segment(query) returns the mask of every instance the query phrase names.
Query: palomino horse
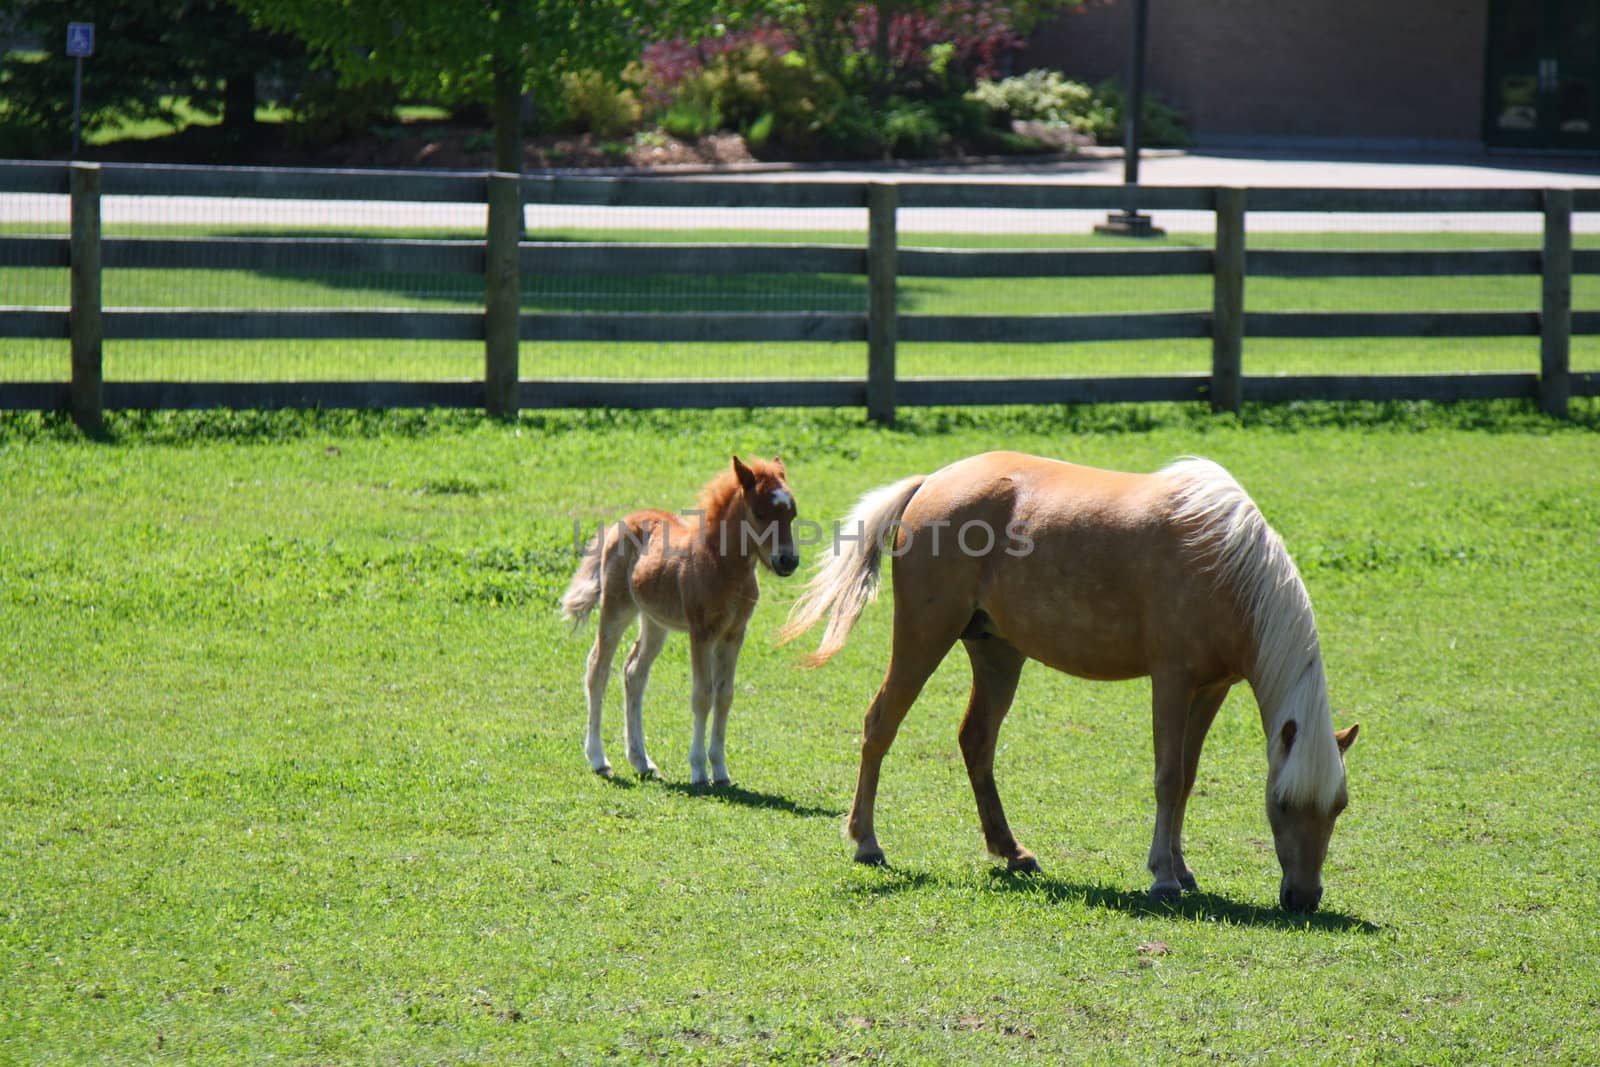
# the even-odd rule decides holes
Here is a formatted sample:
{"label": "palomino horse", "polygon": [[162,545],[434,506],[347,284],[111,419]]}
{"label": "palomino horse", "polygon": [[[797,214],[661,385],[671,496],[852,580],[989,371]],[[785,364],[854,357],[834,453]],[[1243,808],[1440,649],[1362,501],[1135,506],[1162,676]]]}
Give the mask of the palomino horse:
{"label": "palomino horse", "polygon": [[[732,700],[736,662],[760,589],[754,572],[758,560],[780,576],[791,575],[799,565],[792,528],[797,508],[781,461],[743,463],[735,456],[731,467],[703,486],[693,524],[662,510],[640,510],[602,531],[587,551],[562,600],[564,614],[577,625],[599,606],[598,632],[587,662],[586,689],[589,719],[584,753],[596,774],[612,773],[600,737],[602,705],[614,655],[626,627],[639,615],[640,633],[626,661],[624,741],[629,763],[643,777],[659,773],[646,752],[641,705],[650,670],[670,630],[688,631],[691,651],[694,731],[689,755],[692,785],[730,783],[725,757],[726,726]],[[707,716],[711,717],[710,747],[706,743]]]}
{"label": "palomino horse", "polygon": [[1170,900],[1197,886],[1181,847],[1182,824],[1204,738],[1231,685],[1249,680],[1259,704],[1268,747],[1267,812],[1282,869],[1280,904],[1289,910],[1314,911],[1322,894],[1320,874],[1334,821],[1348,802],[1343,758],[1359,727],[1333,731],[1316,625],[1304,586],[1280,539],[1236,481],[1213,462],[1190,458],[1151,475],[1110,472],[1014,453],[983,454],[876,490],[860,500],[781,631],[788,641],[831,615],[812,666],[835,655],[875,590],[883,548],[895,555],[893,645],[889,670],[866,715],[858,784],[848,825],[859,863],[884,863],[874,831],[874,803],[882,760],[922,686],[957,640],[964,642],[974,679],[959,737],[988,849],[1014,870],[1038,870],[1034,855],[1018,844],[1006,821],[992,773],[997,734],[1028,658],[1080,677],[1111,680],[1152,677],[1156,821],[1147,865],[1154,876],[1151,898]]}

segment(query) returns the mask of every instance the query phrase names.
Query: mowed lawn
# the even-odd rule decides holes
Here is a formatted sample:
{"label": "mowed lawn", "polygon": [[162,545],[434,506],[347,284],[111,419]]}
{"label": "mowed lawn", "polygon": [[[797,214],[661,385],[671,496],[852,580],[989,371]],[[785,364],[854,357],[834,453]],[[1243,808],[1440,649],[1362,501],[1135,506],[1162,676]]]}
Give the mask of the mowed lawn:
{"label": "mowed lawn", "polygon": [[[108,442],[86,442],[52,416],[6,415],[0,439],[0,1061],[33,1063],[1078,1062],[1595,1063],[1600,1056],[1600,405],[1580,400],[1567,424],[1517,404],[1252,407],[1242,421],[1177,406],[913,411],[894,429],[868,427],[857,412],[527,415],[513,424],[452,415],[156,415],[113,418]],[[998,446],[1139,471],[1194,453],[1222,461],[1252,493],[1300,563],[1319,621],[1338,725],[1362,723],[1348,766],[1352,804],[1333,837],[1322,910],[1308,919],[1276,910],[1278,870],[1263,809],[1265,743],[1248,687],[1236,689],[1213,730],[1189,816],[1187,850],[1203,889],[1174,909],[1146,905],[1144,860],[1153,819],[1147,684],[1074,681],[1033,665],[1001,737],[997,775],[1012,824],[1045,873],[1007,877],[984,856],[956,737],[968,676],[959,652],[933,678],[886,761],[877,819],[890,870],[856,868],[840,832],[854,782],[861,717],[887,659],[891,604],[880,598],[838,659],[812,673],[771,639],[801,580],[764,577],[729,728],[732,789],[688,787],[688,667],[683,639],[668,643],[646,698],[646,731],[663,780],[642,782],[625,770],[616,684],[605,727],[615,779],[596,778],[583,760],[581,676],[593,626],[571,634],[556,612],[580,535],[639,506],[682,508],[733,453],[784,456],[804,517],[831,521],[871,487]]]}

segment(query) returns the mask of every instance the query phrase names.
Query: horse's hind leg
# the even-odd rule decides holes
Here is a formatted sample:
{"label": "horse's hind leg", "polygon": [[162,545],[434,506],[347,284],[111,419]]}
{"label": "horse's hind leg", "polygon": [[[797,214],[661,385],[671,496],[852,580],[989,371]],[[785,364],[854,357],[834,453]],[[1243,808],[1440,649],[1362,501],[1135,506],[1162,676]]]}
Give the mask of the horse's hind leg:
{"label": "horse's hind leg", "polygon": [[625,697],[624,742],[629,763],[640,776],[656,777],[659,770],[647,755],[645,737],[642,721],[642,701],[652,665],[664,644],[669,631],[645,614],[641,617],[639,635],[626,661],[624,671]]}
{"label": "horse's hind leg", "polygon": [[964,640],[972,668],[973,680],[967,711],[960,730],[960,742],[973,790],[987,849],[992,854],[1005,860],[1010,871],[1037,871],[1039,866],[1033,854],[1018,844],[1009,827],[994,779],[994,756],[998,732],[1011,704],[1026,657],[1010,644],[996,637]]}
{"label": "horse's hind leg", "polygon": [[631,603],[624,604],[603,596],[600,608],[596,639],[588,657],[585,684],[588,712],[588,722],[585,746],[585,753],[593,772],[608,776],[613,770],[605,754],[601,730],[603,703],[614,657],[622,635],[635,613]]}
{"label": "horse's hind leg", "polygon": [[855,862],[877,866],[887,863],[874,832],[874,806],[882,761],[893,742],[901,722],[923,687],[959,634],[961,626],[958,622],[948,636],[929,642],[909,638],[902,629],[901,609],[897,603],[894,646],[887,675],[874,698],[864,721],[858,782],[847,828],[848,836],[856,843]]}

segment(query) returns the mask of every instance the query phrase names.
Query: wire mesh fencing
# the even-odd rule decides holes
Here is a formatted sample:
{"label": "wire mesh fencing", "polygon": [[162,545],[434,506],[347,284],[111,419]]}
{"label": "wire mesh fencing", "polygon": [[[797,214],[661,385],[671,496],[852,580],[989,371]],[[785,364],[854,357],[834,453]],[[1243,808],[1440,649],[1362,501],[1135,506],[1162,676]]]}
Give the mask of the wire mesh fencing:
{"label": "wire mesh fencing", "polygon": [[[1136,239],[1095,232],[1126,195],[1120,188],[976,181],[704,180],[124,167],[93,168],[0,164],[1,385],[78,382],[91,362],[110,406],[659,406],[863,404],[880,417],[895,404],[1198,400],[1235,408],[1241,399],[1542,396],[1554,352],[1564,375],[1570,343],[1583,393],[1594,389],[1600,195],[1513,190],[1144,189],[1159,235]],[[62,390],[0,391],[5,407],[59,405]]]}

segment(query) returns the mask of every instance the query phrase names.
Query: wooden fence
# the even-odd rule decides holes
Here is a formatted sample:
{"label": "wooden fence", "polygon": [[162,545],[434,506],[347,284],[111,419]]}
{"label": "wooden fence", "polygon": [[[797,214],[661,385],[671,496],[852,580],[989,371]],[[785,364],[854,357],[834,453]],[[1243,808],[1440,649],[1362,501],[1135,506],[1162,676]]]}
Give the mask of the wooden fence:
{"label": "wooden fence", "polygon": [[[1128,200],[1122,187],[961,183],[819,183],[173,167],[0,162],[0,192],[70,195],[70,237],[0,236],[0,266],[71,268],[70,307],[0,306],[0,338],[70,338],[71,377],[65,382],[0,382],[0,409],[70,409],[83,424],[95,424],[104,408],[295,407],[482,407],[495,414],[551,407],[865,406],[872,418],[891,421],[899,405],[1193,401],[1236,412],[1244,400],[1537,398],[1545,412],[1564,415],[1570,395],[1600,395],[1600,374],[1569,371],[1570,336],[1600,333],[1600,312],[1571,312],[1571,275],[1600,272],[1600,252],[1572,250],[1572,213],[1600,210],[1600,190],[1366,190],[1145,187],[1137,195],[1143,209],[1215,212],[1213,249],[959,250],[899,248],[895,223],[900,208],[1121,209]],[[102,346],[107,339],[417,339],[482,341],[484,377],[466,381],[268,382],[103,381]],[[488,203],[483,241],[322,238],[105,238],[100,231],[101,196],[191,196],[370,201],[377,189],[385,201]],[[133,267],[274,271],[471,272],[486,278],[482,311],[102,309],[101,271]],[[547,272],[641,274],[832,273],[866,277],[865,313],[522,313],[520,276]],[[538,379],[519,375],[518,341],[864,342],[868,356],[860,378],[672,380]],[[727,208],[866,208],[866,246],[520,242],[522,204]],[[1012,316],[899,314],[895,302],[897,277],[1140,277],[1199,274],[1213,277],[1212,311]],[[1245,251],[1246,208],[1274,212],[1524,212],[1544,217],[1541,251]],[[895,371],[897,340],[986,344],[1210,338],[1211,373],[1128,377],[902,378]],[[1244,338],[1479,337],[1540,337],[1540,372],[1253,377],[1241,373]],[[1543,297],[1539,312],[1249,312],[1243,305],[1245,277],[1417,276],[1541,275]]]}

